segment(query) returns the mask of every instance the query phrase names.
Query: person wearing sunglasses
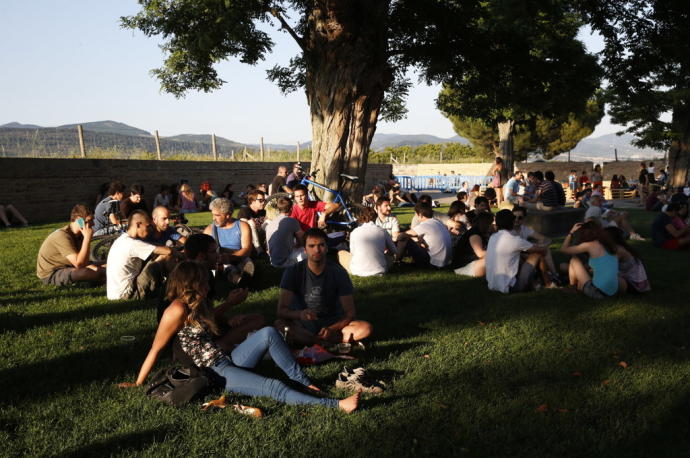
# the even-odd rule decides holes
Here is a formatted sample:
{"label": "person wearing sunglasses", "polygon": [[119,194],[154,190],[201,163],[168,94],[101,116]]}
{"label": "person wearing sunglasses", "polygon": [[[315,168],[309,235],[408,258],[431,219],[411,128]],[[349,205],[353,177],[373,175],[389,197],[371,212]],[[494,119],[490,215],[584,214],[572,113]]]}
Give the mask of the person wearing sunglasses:
{"label": "person wearing sunglasses", "polygon": [[239,219],[248,223],[252,232],[252,241],[255,254],[260,255],[265,252],[265,226],[266,212],[265,208],[266,202],[266,194],[262,191],[258,189],[254,189],[247,194],[248,206],[240,209],[237,215]]}

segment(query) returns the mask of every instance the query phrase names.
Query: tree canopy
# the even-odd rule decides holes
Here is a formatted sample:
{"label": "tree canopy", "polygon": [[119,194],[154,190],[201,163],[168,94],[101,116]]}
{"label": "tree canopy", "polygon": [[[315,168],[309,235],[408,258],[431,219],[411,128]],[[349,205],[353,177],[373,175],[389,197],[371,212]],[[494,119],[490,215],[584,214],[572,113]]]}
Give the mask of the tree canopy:
{"label": "tree canopy", "polygon": [[580,114],[599,86],[602,73],[595,56],[587,52],[582,42],[576,38],[583,21],[580,15],[575,12],[569,1],[506,1],[488,2],[482,13],[482,21],[478,24],[477,53],[485,52],[488,57],[459,63],[444,79],[452,90],[442,91],[438,100],[438,107],[447,115],[480,120],[485,124],[498,127],[501,147],[498,152],[508,165],[506,173],[512,168],[513,138],[514,128],[523,124],[522,131],[538,132],[537,121],[551,119],[557,124],[566,120],[570,113]]}
{"label": "tree canopy", "polygon": [[603,62],[609,84],[607,90],[610,115],[614,123],[628,126],[623,130],[636,136],[635,145],[670,151],[669,164],[672,169],[671,177],[674,184],[680,185],[686,182],[690,165],[690,80],[688,73],[690,66],[690,8],[685,0],[622,0],[615,3],[607,2],[589,7],[591,23],[604,37],[606,45],[603,54]]}
{"label": "tree canopy", "polygon": [[[571,113],[557,118],[541,116],[534,118],[533,122],[520,124],[516,127],[514,137],[514,160],[519,161],[526,160],[529,153],[539,151],[548,159],[573,149],[584,138],[592,133],[604,114],[604,97],[600,93],[588,101],[584,111],[577,113]],[[496,126],[480,119],[455,116],[447,116],[452,124],[455,132],[462,137],[466,138],[484,155],[488,157],[494,157],[499,154],[499,136]]]}

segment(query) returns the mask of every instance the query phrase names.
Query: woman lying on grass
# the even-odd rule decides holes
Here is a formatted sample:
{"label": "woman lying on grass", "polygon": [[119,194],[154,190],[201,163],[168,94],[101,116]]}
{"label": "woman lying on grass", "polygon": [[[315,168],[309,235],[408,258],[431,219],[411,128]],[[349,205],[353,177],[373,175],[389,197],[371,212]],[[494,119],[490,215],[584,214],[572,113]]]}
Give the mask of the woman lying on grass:
{"label": "woman lying on grass", "polygon": [[158,359],[159,354],[173,338],[176,333],[183,349],[199,368],[208,368],[225,379],[225,390],[251,396],[265,396],[290,404],[318,404],[331,407],[338,407],[349,414],[356,409],[359,401],[359,393],[342,400],[317,397],[291,389],[281,381],[267,378],[251,372],[267,351],[278,366],[294,381],[318,393],[318,388],[312,385],[295,360],[287,346],[275,328],[265,327],[250,336],[234,349],[224,347],[220,344],[218,326],[212,307],[205,301],[209,285],[206,268],[195,262],[187,261],[177,266],[168,280],[167,297],[172,302],[165,311],[160,322],[151,348],[140,370],[136,383],[125,382],[118,385],[123,388],[143,385],[148,375]]}
{"label": "woman lying on grass", "polygon": [[[595,223],[590,221],[585,223],[576,223],[572,228],[564,240],[561,251],[572,256],[568,268],[570,285],[592,298],[599,299],[612,296],[618,292],[619,286],[618,265],[618,259],[616,255],[616,246],[608,234]],[[577,254],[586,254],[590,257],[588,263],[592,270],[591,275]],[[571,246],[572,237],[575,232],[578,232],[580,244]]]}

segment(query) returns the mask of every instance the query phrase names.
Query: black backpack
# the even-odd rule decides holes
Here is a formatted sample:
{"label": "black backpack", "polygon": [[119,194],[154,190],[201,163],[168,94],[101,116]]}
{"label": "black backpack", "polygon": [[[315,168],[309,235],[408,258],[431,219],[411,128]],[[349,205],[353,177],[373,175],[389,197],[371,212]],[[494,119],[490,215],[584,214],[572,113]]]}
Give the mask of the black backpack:
{"label": "black backpack", "polygon": [[183,367],[173,367],[161,370],[153,377],[151,382],[146,389],[147,396],[175,407],[182,407],[196,398],[200,397],[213,388],[224,387],[224,380],[212,371],[202,369],[196,366],[193,361],[183,350],[176,335],[172,341],[173,361],[181,365]]}
{"label": "black backpack", "polygon": [[174,407],[182,407],[191,401],[196,397],[201,396],[210,385],[209,379],[204,373],[200,371],[196,374],[192,374],[190,369],[173,367],[160,370],[153,378],[152,382],[147,386],[146,391],[147,396],[158,400]]}

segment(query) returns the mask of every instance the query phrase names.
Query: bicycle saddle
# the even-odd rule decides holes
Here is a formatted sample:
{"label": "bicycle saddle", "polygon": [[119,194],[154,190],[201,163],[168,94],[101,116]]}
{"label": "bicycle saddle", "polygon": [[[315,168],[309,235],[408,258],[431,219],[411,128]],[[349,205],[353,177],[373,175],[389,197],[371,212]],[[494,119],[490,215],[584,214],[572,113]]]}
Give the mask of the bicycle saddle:
{"label": "bicycle saddle", "polygon": [[350,181],[356,182],[360,179],[356,176],[355,176],[344,174],[340,174],[340,177]]}

